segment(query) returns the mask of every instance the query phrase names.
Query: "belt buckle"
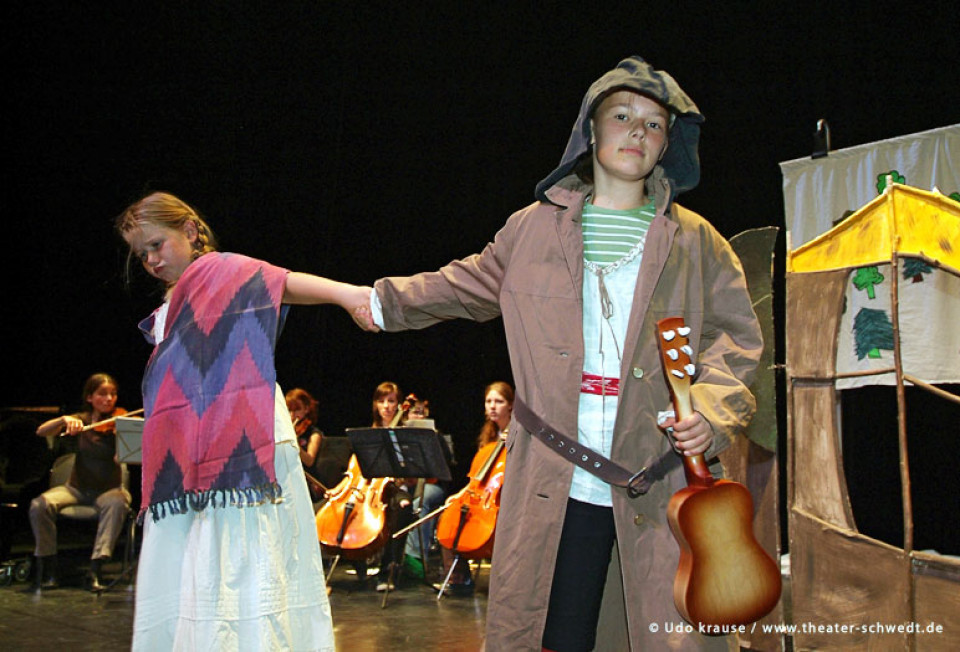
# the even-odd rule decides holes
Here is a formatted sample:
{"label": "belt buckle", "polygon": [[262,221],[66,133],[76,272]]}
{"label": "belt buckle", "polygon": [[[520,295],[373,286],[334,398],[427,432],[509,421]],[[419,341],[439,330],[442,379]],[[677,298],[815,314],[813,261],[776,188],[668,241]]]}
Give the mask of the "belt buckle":
{"label": "belt buckle", "polygon": [[646,493],[649,489],[649,483],[646,478],[647,471],[647,467],[644,467],[628,479],[626,487],[628,495],[632,498],[635,498]]}

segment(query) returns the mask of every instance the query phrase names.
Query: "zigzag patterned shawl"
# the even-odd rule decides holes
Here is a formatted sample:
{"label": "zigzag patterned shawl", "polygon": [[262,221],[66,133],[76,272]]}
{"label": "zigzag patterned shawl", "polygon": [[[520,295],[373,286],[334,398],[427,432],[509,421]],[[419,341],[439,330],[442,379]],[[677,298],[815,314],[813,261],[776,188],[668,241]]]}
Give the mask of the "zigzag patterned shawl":
{"label": "zigzag patterned shawl", "polygon": [[[230,504],[246,506],[278,501],[282,493],[274,469],[274,402],[275,382],[274,349],[282,321],[281,303],[287,270],[237,254],[209,253],[190,264],[174,288],[165,323],[164,337],[152,353],[143,378],[145,420],[142,446],[143,462],[141,518],[148,508],[155,521],[167,515]],[[150,342],[156,312],[139,325]]]}

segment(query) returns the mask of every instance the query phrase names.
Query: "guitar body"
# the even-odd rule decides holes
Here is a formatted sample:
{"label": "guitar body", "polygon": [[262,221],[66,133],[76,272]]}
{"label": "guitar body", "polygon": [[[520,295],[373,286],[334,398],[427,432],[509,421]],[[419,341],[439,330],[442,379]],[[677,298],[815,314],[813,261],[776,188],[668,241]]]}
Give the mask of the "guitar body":
{"label": "guitar body", "polygon": [[720,626],[748,624],[760,619],[775,607],[781,592],[781,576],[777,566],[755,539],[752,527],[753,508],[751,494],[742,484],[725,480],[716,480],[711,487],[691,486],[679,491],[671,498],[667,514],[670,527],[680,547],[680,559],[674,583],[674,601],[679,612],[689,623]]}

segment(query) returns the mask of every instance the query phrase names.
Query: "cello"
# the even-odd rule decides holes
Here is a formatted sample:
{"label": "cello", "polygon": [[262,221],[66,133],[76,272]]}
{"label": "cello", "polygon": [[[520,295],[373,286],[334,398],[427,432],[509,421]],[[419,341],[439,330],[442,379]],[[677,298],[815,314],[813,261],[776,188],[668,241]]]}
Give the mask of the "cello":
{"label": "cello", "polygon": [[[724,627],[745,625],[759,620],[776,606],[781,592],[781,578],[778,566],[755,539],[752,526],[753,506],[751,494],[742,484],[724,479],[714,479],[702,454],[682,457],[688,486],[674,494],[668,504],[667,514],[669,525],[680,547],[680,557],[673,588],[675,605],[682,616],[692,625],[704,628],[706,634],[725,633]],[[657,321],[657,335],[664,371],[673,400],[677,421],[693,414],[690,392],[690,380],[696,371],[688,336],[691,328],[685,326],[682,317],[671,317]]]}
{"label": "cello", "polygon": [[351,455],[345,477],[327,495],[328,500],[316,514],[316,523],[319,542],[326,551],[348,559],[362,560],[369,557],[383,547],[387,540],[385,512],[386,508],[384,491],[391,478],[378,478],[370,480],[362,475],[355,455]]}
{"label": "cello", "polygon": [[467,559],[484,559],[492,554],[496,522],[499,510],[501,490],[505,471],[506,449],[504,440],[498,437],[498,441],[484,445],[475,455],[471,464],[469,482],[462,490],[447,500],[438,522],[436,536],[440,545]]}
{"label": "cello", "polygon": [[[363,476],[356,455],[352,454],[349,460],[345,476],[337,486],[327,492],[327,501],[317,513],[315,518],[319,542],[325,551],[350,560],[365,560],[381,549],[390,538],[386,525],[386,512],[388,504],[388,489],[395,479],[388,477],[369,479]],[[409,410],[411,404],[409,396],[392,420],[391,428],[397,425]],[[335,568],[335,563],[330,570],[330,576]]]}

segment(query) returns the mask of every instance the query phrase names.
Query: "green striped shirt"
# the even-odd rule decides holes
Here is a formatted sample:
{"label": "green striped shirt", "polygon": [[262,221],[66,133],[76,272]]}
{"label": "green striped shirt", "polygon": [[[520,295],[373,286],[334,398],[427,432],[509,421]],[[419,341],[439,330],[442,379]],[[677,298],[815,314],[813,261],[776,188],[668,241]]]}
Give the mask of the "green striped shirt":
{"label": "green striped shirt", "polygon": [[585,260],[604,266],[614,263],[628,254],[639,241],[644,238],[655,214],[655,203],[651,200],[647,205],[627,210],[617,210],[599,207],[589,203],[584,204],[582,216],[582,229]]}

